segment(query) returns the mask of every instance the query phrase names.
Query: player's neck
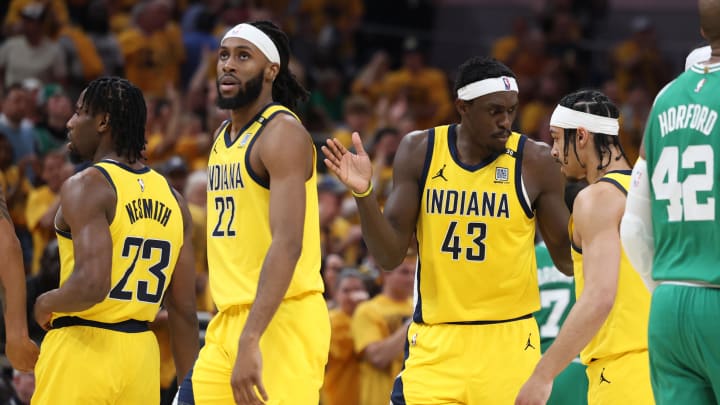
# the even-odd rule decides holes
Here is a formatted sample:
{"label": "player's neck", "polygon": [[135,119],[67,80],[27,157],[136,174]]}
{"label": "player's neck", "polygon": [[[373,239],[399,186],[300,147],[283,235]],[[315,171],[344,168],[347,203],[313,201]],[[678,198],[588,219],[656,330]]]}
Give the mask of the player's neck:
{"label": "player's neck", "polygon": [[[610,172],[622,170],[631,170],[631,168],[627,161],[616,148],[611,148],[612,153],[610,154],[609,163],[604,168],[597,169],[601,162],[594,160],[587,163],[587,172],[586,177],[589,184],[592,184],[601,178],[606,174]],[[608,157],[605,155],[602,163],[608,162]]]}
{"label": "player's neck", "polygon": [[273,102],[271,94],[266,94],[263,92],[256,100],[246,106],[236,109],[231,111],[231,135],[233,140],[239,135],[239,131],[249,123],[258,114],[265,109],[267,105]]}
{"label": "player's neck", "polygon": [[718,43],[711,44],[711,55],[710,59],[705,63],[709,65],[713,64],[720,63],[720,41],[716,42]]}

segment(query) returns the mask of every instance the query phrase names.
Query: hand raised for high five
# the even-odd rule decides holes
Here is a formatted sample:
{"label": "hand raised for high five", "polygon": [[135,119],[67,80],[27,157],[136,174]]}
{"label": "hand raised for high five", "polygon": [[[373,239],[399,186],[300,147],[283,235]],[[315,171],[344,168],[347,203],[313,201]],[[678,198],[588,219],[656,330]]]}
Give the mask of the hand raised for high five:
{"label": "hand raised for high five", "polygon": [[322,151],[326,157],[324,161],[327,167],[348,187],[357,194],[361,194],[365,192],[369,189],[372,176],[372,163],[362,144],[361,138],[357,132],[352,133],[352,141],[357,154],[350,153],[337,139],[327,139],[327,146],[322,146]]}

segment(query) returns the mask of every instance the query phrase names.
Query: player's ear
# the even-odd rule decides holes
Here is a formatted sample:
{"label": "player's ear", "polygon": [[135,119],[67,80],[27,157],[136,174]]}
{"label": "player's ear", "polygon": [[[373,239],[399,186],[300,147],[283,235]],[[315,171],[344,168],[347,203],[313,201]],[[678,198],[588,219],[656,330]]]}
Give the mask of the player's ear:
{"label": "player's ear", "polygon": [[270,81],[270,82],[274,82],[274,81],[279,73],[280,67],[278,64],[274,63],[269,63],[265,69],[264,73],[264,77]]}
{"label": "player's ear", "polygon": [[590,134],[585,127],[578,127],[576,131],[576,144],[581,147],[583,147],[587,144],[590,137]]}
{"label": "player's ear", "polygon": [[462,115],[466,113],[470,103],[459,98],[458,97],[455,101],[455,105],[458,112],[458,113]]}
{"label": "player's ear", "polygon": [[109,113],[105,113],[101,115],[97,125],[97,131],[100,135],[101,134],[109,130]]}

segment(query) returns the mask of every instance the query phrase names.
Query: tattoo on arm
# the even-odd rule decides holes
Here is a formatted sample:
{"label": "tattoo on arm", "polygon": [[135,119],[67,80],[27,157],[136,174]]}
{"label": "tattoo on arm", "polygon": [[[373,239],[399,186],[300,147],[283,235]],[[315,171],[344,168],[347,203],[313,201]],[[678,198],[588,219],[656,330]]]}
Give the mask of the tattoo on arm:
{"label": "tattoo on arm", "polygon": [[0,219],[5,219],[9,221],[11,221],[10,217],[5,198],[4,191],[2,186],[0,186]]}

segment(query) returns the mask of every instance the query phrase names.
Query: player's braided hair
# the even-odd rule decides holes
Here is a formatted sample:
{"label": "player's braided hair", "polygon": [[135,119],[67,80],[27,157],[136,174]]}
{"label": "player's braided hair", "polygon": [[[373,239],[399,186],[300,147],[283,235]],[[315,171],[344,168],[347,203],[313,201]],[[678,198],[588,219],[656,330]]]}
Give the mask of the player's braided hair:
{"label": "player's braided hair", "polygon": [[[567,95],[560,100],[559,105],[575,110],[595,115],[613,118],[619,118],[619,110],[609,99],[606,95],[598,91],[585,89]],[[597,133],[592,133],[594,140],[595,150],[600,160],[597,169],[601,170],[609,165],[611,157],[610,145],[616,146],[620,152],[620,156],[616,156],[615,160],[625,159],[627,161],[625,153],[620,143],[619,136]],[[567,159],[569,145],[572,143],[575,155],[582,166],[585,166],[580,160],[577,153],[575,134],[578,129],[564,129],[564,158]]]}
{"label": "player's braided hair", "polygon": [[309,93],[297,80],[289,69],[290,47],[287,35],[276,25],[269,21],[257,21],[250,23],[270,37],[277,48],[280,58],[280,69],[278,74],[275,78],[272,91],[273,100],[282,104],[294,111],[299,102],[307,101]]}
{"label": "player's braided hair", "polygon": [[512,70],[501,62],[491,57],[480,57],[476,56],[469,59],[460,65],[454,87],[455,95],[459,89],[471,83],[486,79],[506,76],[514,78],[516,77]]}
{"label": "player's braided hair", "polygon": [[102,77],[89,83],[83,99],[82,108],[91,115],[102,114],[108,114],[108,124],[115,147],[115,151],[118,155],[126,157],[131,164],[142,157],[141,153],[145,148],[145,142],[146,104],[142,93],[140,89],[127,80],[117,77]]}

